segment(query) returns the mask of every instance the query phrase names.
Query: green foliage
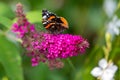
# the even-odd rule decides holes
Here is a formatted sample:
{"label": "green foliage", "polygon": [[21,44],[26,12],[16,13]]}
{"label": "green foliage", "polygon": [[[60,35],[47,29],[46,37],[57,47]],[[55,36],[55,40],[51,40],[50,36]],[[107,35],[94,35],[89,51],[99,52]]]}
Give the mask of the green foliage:
{"label": "green foliage", "polygon": [[18,50],[15,44],[14,44],[10,41],[3,35],[0,35],[0,61],[3,66],[5,69],[7,76],[12,80],[23,80],[22,68],[21,63],[21,58],[19,54]]}
{"label": "green foliage", "polygon": [[[10,29],[12,25],[12,21],[8,18],[1,16],[0,15],[0,19],[1,27],[5,27],[5,28]],[[2,25],[3,25],[4,26],[2,26]]]}
{"label": "green foliage", "polygon": [[6,4],[2,2],[0,2],[0,14],[1,16],[5,16],[9,18],[13,18],[15,15],[15,14],[10,7],[11,6],[9,6]]}
{"label": "green foliage", "polygon": [[[8,78],[10,80],[97,80],[90,73],[93,68],[98,65],[98,61],[105,56],[102,48],[106,45],[104,37],[106,29],[105,23],[109,20],[105,13],[103,9],[103,0],[97,0],[99,1],[93,0],[76,0],[78,1],[70,0],[61,0],[60,2],[55,0],[51,0],[50,2],[46,0],[36,0],[38,1],[30,0],[19,0],[15,1],[15,0],[13,2],[10,0],[2,0],[3,2],[0,1],[0,80],[4,78]],[[27,10],[26,15],[28,20],[32,23],[34,23],[38,30],[44,30],[44,28],[41,24],[42,17],[41,14],[41,10],[44,9],[50,9],[50,11],[55,12],[59,15],[65,17],[68,21],[70,29],[66,30],[70,33],[73,34],[82,34],[83,37],[87,38],[90,43],[90,47],[86,52],[84,55],[80,55],[69,59],[72,61],[72,67],[70,62],[65,59],[63,60],[65,65],[64,68],[55,70],[49,70],[46,64],[41,63],[36,67],[32,67],[31,64],[30,59],[25,55],[21,56],[19,55],[24,53],[22,48],[19,49],[17,45],[19,45],[19,43],[14,43],[16,42],[14,38],[10,37],[8,38],[9,35],[14,36],[11,34],[7,34],[12,30],[10,30],[12,23],[16,21],[15,17],[15,13],[13,11],[15,11],[15,6],[14,4],[18,2],[16,1],[23,3],[25,7],[25,10]],[[116,74],[115,75],[115,80],[119,80],[120,78],[120,35],[114,37],[112,43],[112,49],[110,53],[110,57],[118,67],[119,68]],[[120,18],[120,9],[119,7],[116,11],[116,15]],[[12,11],[11,5],[11,3],[14,8]],[[74,66],[75,70],[72,70]]]}
{"label": "green foliage", "polygon": [[29,12],[25,15],[27,15],[27,19],[32,23],[34,23],[41,22],[42,16],[41,11],[33,11]]}

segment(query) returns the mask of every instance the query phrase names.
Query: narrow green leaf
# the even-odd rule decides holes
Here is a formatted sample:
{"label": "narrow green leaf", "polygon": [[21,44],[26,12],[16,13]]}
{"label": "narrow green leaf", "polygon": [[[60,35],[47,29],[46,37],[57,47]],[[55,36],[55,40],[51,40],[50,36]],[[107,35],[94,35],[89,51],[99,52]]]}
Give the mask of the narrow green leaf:
{"label": "narrow green leaf", "polygon": [[27,15],[27,19],[32,23],[36,23],[41,21],[42,17],[41,15],[41,11],[32,11],[30,12],[29,12],[25,15]]}
{"label": "narrow green leaf", "polygon": [[7,75],[10,79],[11,80],[23,80],[23,77],[21,63],[21,59],[18,51],[16,45],[15,45],[11,42],[4,36],[0,35],[0,62],[3,66],[5,70]]}
{"label": "narrow green leaf", "polygon": [[0,17],[0,24],[1,24],[7,28],[9,29],[11,27],[12,23],[13,22],[9,19],[5,17],[1,16]]}

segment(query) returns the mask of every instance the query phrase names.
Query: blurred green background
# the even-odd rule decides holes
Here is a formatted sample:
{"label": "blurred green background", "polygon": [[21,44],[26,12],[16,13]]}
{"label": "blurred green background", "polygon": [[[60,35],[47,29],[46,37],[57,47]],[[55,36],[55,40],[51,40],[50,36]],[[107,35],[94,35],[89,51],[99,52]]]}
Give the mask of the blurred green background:
{"label": "blurred green background", "polygon": [[[105,44],[105,38],[104,38],[106,30],[107,29],[105,24],[111,20],[112,18],[107,15],[105,11],[104,6],[105,0],[0,0],[0,80],[97,80],[90,73],[90,72],[94,67],[98,65],[98,61],[105,56],[102,48]],[[32,67],[31,65],[30,58],[24,55],[24,50],[20,46],[20,44],[10,35],[14,35],[10,32],[10,29],[12,24],[15,20],[15,13],[16,5],[18,2],[22,3],[24,5],[24,9],[26,13],[27,17],[31,23],[34,23],[38,29],[42,29],[41,26],[41,11],[42,9],[46,9],[57,14],[57,15],[62,16],[66,18],[69,24],[69,29],[65,32],[72,34],[81,35],[85,38],[87,39],[90,44],[90,46],[85,53],[85,54],[70,58],[71,61],[75,68],[75,70],[73,70],[68,61],[65,58],[63,61],[65,65],[62,69],[49,70],[46,64],[41,63],[36,67]],[[119,34],[118,36],[115,35],[112,41],[112,51],[110,52],[110,56],[109,58],[113,60],[116,65],[118,66],[118,70],[116,74],[115,75],[115,80],[120,80],[120,38]],[[119,0],[114,0],[117,4],[115,5],[118,5]],[[120,16],[120,13],[116,15]],[[118,11],[119,13],[119,8]]]}

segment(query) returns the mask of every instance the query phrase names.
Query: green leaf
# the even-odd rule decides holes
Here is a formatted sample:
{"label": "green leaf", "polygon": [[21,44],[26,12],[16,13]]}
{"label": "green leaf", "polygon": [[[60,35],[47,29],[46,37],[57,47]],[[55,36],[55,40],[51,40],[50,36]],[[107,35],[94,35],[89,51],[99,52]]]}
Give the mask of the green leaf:
{"label": "green leaf", "polygon": [[42,16],[41,15],[41,11],[30,11],[32,12],[28,12],[26,15],[28,16],[26,16],[28,20],[32,23],[34,23],[41,22]]}
{"label": "green leaf", "polygon": [[7,75],[10,79],[11,80],[23,80],[23,77],[22,72],[23,74],[21,64],[21,59],[17,48],[15,44],[14,44],[10,41],[4,36],[2,35],[0,35],[0,62],[3,66],[5,70]]}
{"label": "green leaf", "polygon": [[5,3],[0,1],[0,16],[4,16],[8,18],[12,18],[10,19],[14,18],[15,14],[13,10],[11,9],[10,5],[7,4],[9,3]]}
{"label": "green leaf", "polygon": [[11,27],[12,23],[13,22],[9,19],[5,17],[0,16],[0,24],[1,24],[7,28],[9,29]]}

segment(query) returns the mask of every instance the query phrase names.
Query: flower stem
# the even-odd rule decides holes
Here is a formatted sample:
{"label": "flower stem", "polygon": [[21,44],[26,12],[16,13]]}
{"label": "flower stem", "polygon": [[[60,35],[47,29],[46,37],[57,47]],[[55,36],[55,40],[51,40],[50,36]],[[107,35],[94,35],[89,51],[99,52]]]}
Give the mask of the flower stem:
{"label": "flower stem", "polygon": [[75,71],[75,67],[69,58],[67,58],[67,60],[69,64],[73,70],[74,71]]}
{"label": "flower stem", "polygon": [[112,48],[111,40],[111,36],[110,33],[107,33],[105,34],[106,46],[103,47],[104,52],[105,56],[105,59],[108,60],[110,52]]}

